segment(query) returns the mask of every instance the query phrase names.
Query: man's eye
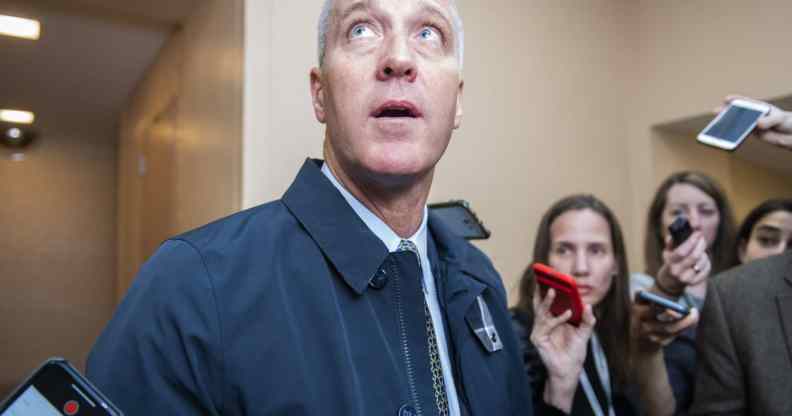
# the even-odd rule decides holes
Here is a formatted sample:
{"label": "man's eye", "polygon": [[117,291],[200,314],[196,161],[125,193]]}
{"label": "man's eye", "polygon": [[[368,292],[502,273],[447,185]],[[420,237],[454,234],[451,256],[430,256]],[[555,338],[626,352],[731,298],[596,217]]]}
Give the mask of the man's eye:
{"label": "man's eye", "polygon": [[350,31],[349,37],[354,39],[355,38],[365,38],[369,37],[374,36],[374,32],[368,25],[364,24],[358,24],[353,27]]}
{"label": "man's eye", "polygon": [[433,41],[434,40],[439,40],[440,36],[438,32],[433,28],[429,27],[424,27],[419,33],[419,37],[423,40]]}

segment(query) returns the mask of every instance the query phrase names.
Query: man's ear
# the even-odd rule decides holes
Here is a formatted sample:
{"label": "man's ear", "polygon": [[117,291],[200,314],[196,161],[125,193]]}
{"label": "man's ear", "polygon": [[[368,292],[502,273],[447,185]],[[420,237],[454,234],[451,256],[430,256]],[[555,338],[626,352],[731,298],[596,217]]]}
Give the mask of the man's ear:
{"label": "man's ear", "polygon": [[456,112],[454,122],[454,129],[458,129],[461,124],[461,120],[463,115],[463,110],[462,106],[464,85],[464,80],[460,79],[458,88],[458,92],[456,106]]}
{"label": "man's ear", "polygon": [[312,102],[316,119],[321,123],[324,124],[326,115],[325,108],[325,92],[321,68],[313,67],[310,72],[310,86],[312,98]]}

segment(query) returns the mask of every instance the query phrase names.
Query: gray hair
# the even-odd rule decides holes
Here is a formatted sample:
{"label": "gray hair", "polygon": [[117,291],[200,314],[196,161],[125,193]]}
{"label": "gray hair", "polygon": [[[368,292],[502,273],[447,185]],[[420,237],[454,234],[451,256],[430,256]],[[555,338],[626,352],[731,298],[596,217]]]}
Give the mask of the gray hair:
{"label": "gray hair", "polygon": [[[332,10],[334,0],[325,0],[320,15],[318,23],[318,61],[320,68],[323,64],[326,45],[326,39],[330,24],[330,17]],[[455,0],[449,0],[449,6],[451,14],[453,30],[455,33],[455,54],[459,64],[460,72],[462,68],[464,52],[464,33],[462,20],[458,12]]]}

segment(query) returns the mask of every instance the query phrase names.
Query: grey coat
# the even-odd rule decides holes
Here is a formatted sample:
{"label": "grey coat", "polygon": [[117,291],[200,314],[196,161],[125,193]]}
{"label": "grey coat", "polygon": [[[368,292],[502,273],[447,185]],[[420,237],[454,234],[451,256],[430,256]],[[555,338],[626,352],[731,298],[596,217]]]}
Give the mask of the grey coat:
{"label": "grey coat", "polygon": [[728,271],[716,277],[709,289],[702,315],[697,339],[698,356],[696,390],[691,415],[792,415],[792,251],[788,253],[753,262]]}

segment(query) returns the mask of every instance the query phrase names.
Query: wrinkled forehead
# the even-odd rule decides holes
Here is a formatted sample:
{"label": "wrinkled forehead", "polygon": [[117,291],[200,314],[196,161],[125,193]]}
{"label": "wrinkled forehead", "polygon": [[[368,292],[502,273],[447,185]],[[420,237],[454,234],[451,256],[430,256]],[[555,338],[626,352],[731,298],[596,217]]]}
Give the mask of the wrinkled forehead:
{"label": "wrinkled forehead", "polygon": [[427,12],[439,14],[450,22],[452,21],[452,0],[333,0],[333,6],[331,11],[333,26],[351,14],[359,12],[365,12],[382,14],[387,15],[400,15],[404,16],[421,12]]}

